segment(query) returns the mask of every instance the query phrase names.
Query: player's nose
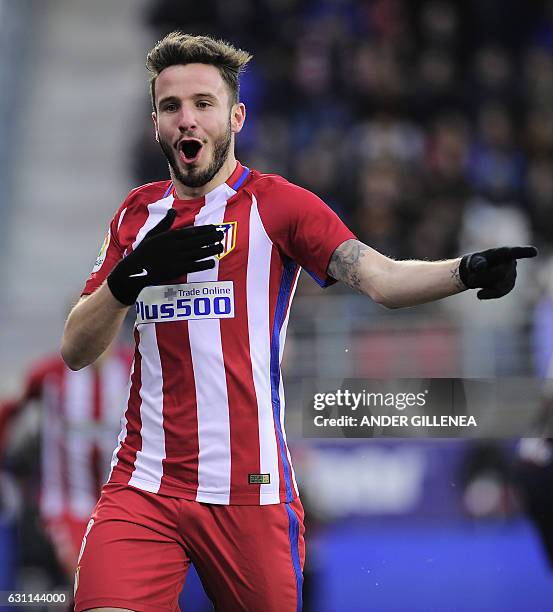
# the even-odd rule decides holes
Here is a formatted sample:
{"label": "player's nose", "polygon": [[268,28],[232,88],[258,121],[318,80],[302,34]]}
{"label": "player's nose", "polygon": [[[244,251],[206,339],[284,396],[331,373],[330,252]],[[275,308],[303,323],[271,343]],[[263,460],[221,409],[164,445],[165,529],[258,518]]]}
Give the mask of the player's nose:
{"label": "player's nose", "polygon": [[178,126],[181,131],[186,132],[195,129],[197,126],[197,119],[195,109],[187,106],[183,105],[180,110],[178,120]]}

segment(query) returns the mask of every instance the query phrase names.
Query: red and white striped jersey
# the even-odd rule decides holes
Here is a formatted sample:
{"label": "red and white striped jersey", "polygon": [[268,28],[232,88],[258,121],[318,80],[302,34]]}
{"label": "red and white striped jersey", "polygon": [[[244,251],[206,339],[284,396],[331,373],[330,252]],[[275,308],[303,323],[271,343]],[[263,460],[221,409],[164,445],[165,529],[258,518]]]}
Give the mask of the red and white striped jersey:
{"label": "red and white striped jersey", "polygon": [[225,231],[225,251],[217,257],[214,269],[189,274],[169,285],[144,288],[137,301],[136,346],[127,411],[112,462],[111,481],[128,484],[147,491],[209,503],[228,504],[270,504],[293,500],[298,493],[284,430],[284,395],[280,368],[291,302],[302,266],[323,286],[334,281],[325,273],[332,253],[342,242],[355,236],[318,197],[278,176],[258,173],[239,164],[229,179],[203,197],[191,200],[178,200],[169,181],[148,184],[132,191],[115,215],[83,295],[98,289],[111,270],[173,207],[177,213],[173,228],[195,225],[216,224]]}
{"label": "red and white striped jersey", "polygon": [[[128,352],[118,352],[108,356],[97,364],[75,372],[67,368],[59,355],[44,359],[31,369],[26,380],[23,393],[20,399],[4,403],[2,412],[11,418],[30,401],[37,400],[41,402],[41,452],[40,509],[42,517],[47,520],[67,516],[86,521],[99,497],[101,488],[108,476],[111,457],[128,394],[128,382],[131,359]],[[2,421],[1,431],[8,424]]]}

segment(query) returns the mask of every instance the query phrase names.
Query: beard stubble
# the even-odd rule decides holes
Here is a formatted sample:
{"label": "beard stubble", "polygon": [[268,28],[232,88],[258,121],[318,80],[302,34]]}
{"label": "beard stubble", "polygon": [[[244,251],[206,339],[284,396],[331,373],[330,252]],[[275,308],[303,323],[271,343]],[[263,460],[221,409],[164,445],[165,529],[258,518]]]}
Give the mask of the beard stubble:
{"label": "beard stubble", "polygon": [[230,148],[232,135],[230,121],[230,119],[226,131],[218,139],[214,141],[213,154],[213,159],[206,169],[202,171],[195,167],[191,167],[188,172],[185,173],[180,169],[174,148],[165,140],[160,137],[159,142],[161,148],[173,172],[174,178],[186,186],[192,188],[197,188],[203,186],[213,179],[224,163],[227,157]]}

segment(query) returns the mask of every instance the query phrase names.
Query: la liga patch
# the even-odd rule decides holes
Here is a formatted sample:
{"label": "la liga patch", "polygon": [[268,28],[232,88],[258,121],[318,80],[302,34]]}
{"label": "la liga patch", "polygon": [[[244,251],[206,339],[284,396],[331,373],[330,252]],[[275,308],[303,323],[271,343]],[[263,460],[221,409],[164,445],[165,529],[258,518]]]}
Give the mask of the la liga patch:
{"label": "la liga patch", "polygon": [[107,251],[110,241],[111,236],[109,227],[108,230],[95,262],[92,272],[93,273],[97,272],[101,267],[105,260]]}

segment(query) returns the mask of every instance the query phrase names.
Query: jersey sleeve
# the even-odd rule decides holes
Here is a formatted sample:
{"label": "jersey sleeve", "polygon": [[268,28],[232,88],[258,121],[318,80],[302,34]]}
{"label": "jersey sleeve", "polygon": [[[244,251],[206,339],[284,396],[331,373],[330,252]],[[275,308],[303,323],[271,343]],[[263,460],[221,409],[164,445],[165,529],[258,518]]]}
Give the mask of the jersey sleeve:
{"label": "jersey sleeve", "polygon": [[345,241],[356,237],[339,217],[318,197],[308,190],[282,180],[274,183],[271,189],[262,189],[259,194],[257,203],[260,216],[269,237],[282,253],[295,261],[311,275],[320,286],[325,287],[337,282],[327,272],[330,259],[336,248]]}
{"label": "jersey sleeve", "polygon": [[81,295],[91,294],[102,284],[116,264],[123,258],[123,249],[120,244],[118,234],[120,225],[126,211],[126,201],[116,213],[112,219],[90,275],[87,280],[83,289]]}

